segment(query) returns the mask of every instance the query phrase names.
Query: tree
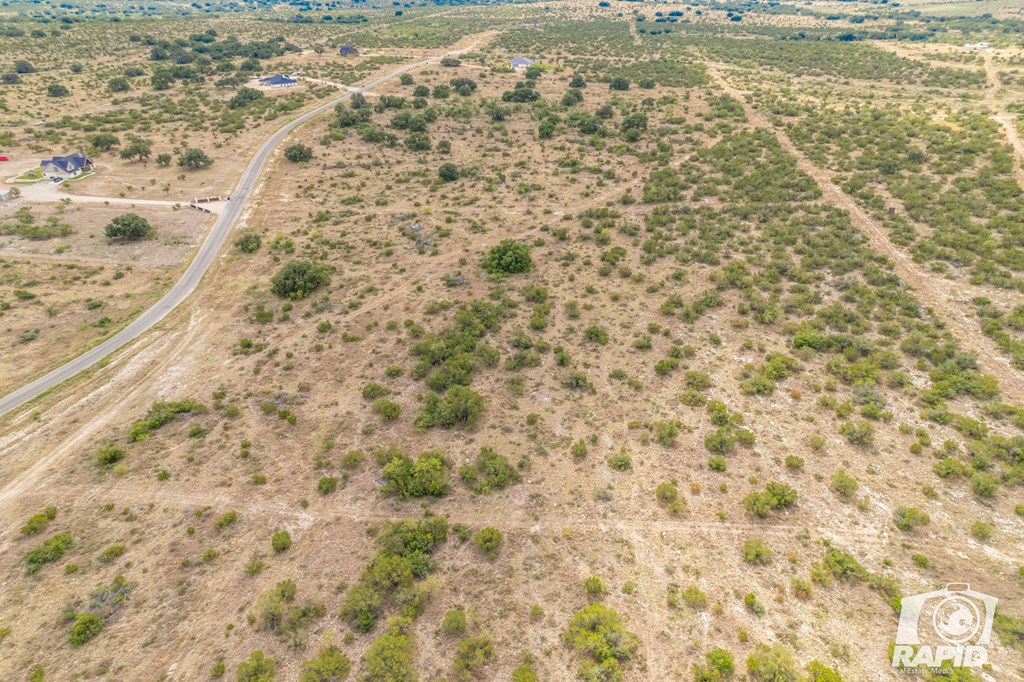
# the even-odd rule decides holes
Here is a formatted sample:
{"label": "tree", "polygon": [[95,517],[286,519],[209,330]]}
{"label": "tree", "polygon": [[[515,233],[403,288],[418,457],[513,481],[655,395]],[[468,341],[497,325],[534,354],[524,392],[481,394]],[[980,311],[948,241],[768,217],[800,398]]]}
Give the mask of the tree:
{"label": "tree", "polygon": [[61,97],[66,97],[70,95],[70,91],[66,86],[59,84],[53,84],[47,87],[47,95],[54,98]]}
{"label": "tree", "polygon": [[13,73],[6,73],[0,78],[0,82],[6,85],[15,85],[21,83],[22,79],[17,74]]}
{"label": "tree", "polygon": [[438,170],[438,174],[441,180],[445,182],[452,182],[459,179],[460,173],[458,166],[452,163],[445,163],[440,166]]}
{"label": "tree", "polygon": [[110,239],[121,239],[127,241],[134,241],[154,236],[155,230],[147,220],[136,214],[128,213],[114,218],[105,228],[105,234]]}
{"label": "tree", "polygon": [[88,138],[93,147],[101,151],[109,151],[112,147],[120,145],[120,141],[118,137],[111,133],[107,132],[105,133],[99,133]]}
{"label": "tree", "polygon": [[619,76],[612,79],[609,84],[610,90],[624,91],[628,90],[630,86],[629,80],[624,77]]}
{"label": "tree", "polygon": [[297,260],[287,263],[272,279],[272,293],[283,298],[300,299],[305,297],[329,281],[329,276],[323,268],[308,261],[302,260]]}
{"label": "tree", "polygon": [[285,149],[284,154],[285,158],[293,163],[307,162],[313,159],[313,150],[308,146],[301,144],[296,144],[290,146]]}
{"label": "tree", "polygon": [[151,77],[151,85],[155,90],[162,91],[170,89],[174,83],[174,76],[165,71],[161,70],[153,73]]}
{"label": "tree", "polygon": [[14,65],[14,72],[18,74],[27,74],[36,72],[35,68],[29,61],[25,60],[17,60]]}
{"label": "tree", "polygon": [[164,167],[169,166],[172,160],[171,154],[167,153],[161,153],[157,155],[155,160],[158,166]]}
{"label": "tree", "polygon": [[574,75],[571,80],[569,84],[569,88],[585,88],[587,85],[585,81],[582,76],[578,75]]}
{"label": "tree", "polygon": [[414,80],[413,76],[407,73],[400,74],[399,80],[401,85],[406,85],[406,86],[414,84]]}
{"label": "tree", "polygon": [[441,59],[440,65],[444,67],[457,67],[461,65],[461,61],[457,58],[448,56]]}
{"label": "tree", "polygon": [[213,161],[203,150],[196,148],[191,148],[178,157],[178,166],[191,170],[197,170],[206,168],[212,165]]}
{"label": "tree", "polygon": [[491,249],[485,256],[482,263],[482,267],[491,274],[513,274],[524,273],[530,270],[532,266],[532,262],[529,251],[529,247],[513,239],[506,239]]}
{"label": "tree", "polygon": [[265,98],[264,92],[248,87],[241,87],[237,92],[228,102],[228,108],[233,109],[242,108],[253,102]]}
{"label": "tree", "polygon": [[118,93],[130,91],[130,84],[127,78],[123,77],[116,77],[108,81],[108,90],[113,93]]}
{"label": "tree", "polygon": [[141,138],[133,137],[128,145],[122,148],[120,154],[120,158],[131,161],[136,159],[141,160],[148,159],[151,153],[151,143]]}

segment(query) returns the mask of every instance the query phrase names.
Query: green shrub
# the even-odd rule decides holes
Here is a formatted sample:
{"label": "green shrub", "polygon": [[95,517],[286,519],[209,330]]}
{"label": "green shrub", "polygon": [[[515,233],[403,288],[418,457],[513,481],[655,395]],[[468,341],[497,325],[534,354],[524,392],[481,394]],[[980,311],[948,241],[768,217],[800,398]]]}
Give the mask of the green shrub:
{"label": "green shrub", "polygon": [[752,539],[744,542],[742,552],[743,560],[747,563],[753,565],[766,565],[772,562],[773,552],[759,539]]}
{"label": "green shrub", "polygon": [[831,478],[831,488],[845,500],[850,500],[858,489],[859,485],[855,478],[842,471],[837,471]]}
{"label": "green shrub", "polygon": [[102,551],[98,558],[100,563],[107,564],[111,563],[121,557],[124,553],[125,549],[125,545],[113,545]]}
{"label": "green shrub", "polygon": [[404,499],[412,497],[444,497],[449,491],[449,472],[452,466],[451,460],[440,450],[433,450],[422,453],[416,461],[397,450],[390,461],[383,468],[382,476],[386,482],[382,491],[386,494]]}
{"label": "green shrub", "polygon": [[869,422],[862,420],[857,422],[846,422],[841,425],[839,431],[851,444],[865,447],[869,446],[873,443],[874,435],[874,426]]}
{"label": "green shrub", "polygon": [[397,420],[400,415],[401,409],[399,404],[385,399],[377,399],[372,403],[372,408],[385,422]]}
{"label": "green shrub", "polygon": [[906,532],[911,532],[916,528],[930,523],[930,518],[928,514],[914,507],[899,506],[894,513],[894,523],[899,530]]}
{"label": "green shrub", "polygon": [[118,447],[112,443],[104,443],[97,451],[95,456],[97,463],[102,466],[109,467],[124,459],[127,454],[124,449]]}
{"label": "green shrub", "polygon": [[70,644],[74,646],[80,646],[86,643],[95,637],[103,629],[104,623],[103,619],[99,616],[90,612],[83,611],[76,613],[70,630],[68,639]]}
{"label": "green shrub", "polygon": [[501,490],[519,482],[522,477],[506,457],[497,453],[490,446],[486,446],[481,449],[474,466],[467,465],[459,468],[459,477],[477,494],[487,494],[496,490]]}
{"label": "green shrub", "polygon": [[32,515],[20,529],[21,534],[26,535],[34,534],[46,529],[51,521],[57,517],[57,508],[54,506],[48,506],[42,512]]}
{"label": "green shrub", "polygon": [[428,428],[433,427],[474,429],[484,408],[483,399],[478,393],[464,386],[456,385],[449,388],[443,396],[435,393],[426,394],[422,410],[415,420],[415,425],[420,428]]}
{"label": "green shrub", "polygon": [[473,538],[474,542],[487,558],[493,561],[497,558],[504,541],[503,535],[498,529],[491,527],[485,527],[477,532]]}
{"label": "green shrub", "polygon": [[235,247],[244,253],[253,253],[259,250],[261,243],[261,239],[259,235],[251,232],[246,232],[239,236],[234,243]]}
{"label": "green shrub", "polygon": [[971,534],[977,539],[981,541],[986,541],[990,539],[993,533],[993,528],[992,524],[979,520],[975,520],[971,526]]}
{"label": "green shrub", "polygon": [[225,513],[216,519],[213,524],[215,529],[220,530],[232,524],[236,521],[238,516],[237,512],[232,510]]}
{"label": "green shrub", "polygon": [[621,618],[616,611],[600,603],[595,602],[585,606],[574,614],[570,620],[565,636],[570,645],[579,653],[588,657],[590,661],[581,668],[580,672],[582,679],[605,680],[614,680],[621,679],[620,664],[634,657],[639,647],[639,640],[636,635],[626,630]]}
{"label": "green shrub", "polygon": [[441,624],[441,629],[446,635],[453,636],[460,636],[465,633],[467,626],[467,621],[465,612],[462,608],[448,610],[444,615]]}
{"label": "green shrub", "polygon": [[299,682],[340,682],[348,677],[351,667],[350,659],[333,645],[328,645],[320,650],[316,657],[302,663]]}
{"label": "green shrub", "polygon": [[390,395],[391,391],[387,388],[377,383],[368,383],[361,390],[362,397],[366,400],[372,400]]}
{"label": "green shrub", "polygon": [[28,574],[34,574],[46,564],[58,561],[62,558],[66,551],[73,546],[73,538],[71,532],[65,532],[51,537],[27,553],[25,558]]}
{"label": "green shrub", "polygon": [[298,600],[296,584],[291,580],[284,580],[276,584],[274,588],[260,595],[254,608],[254,614],[259,628],[272,632],[294,646],[302,646],[309,626],[314,620],[321,618],[326,612],[324,605],[316,602]]}
{"label": "green shrub", "polygon": [[362,682],[406,682],[418,679],[413,663],[413,644],[411,630],[412,619],[395,617],[388,621],[383,633],[370,646],[363,655],[364,669]]}
{"label": "green shrub", "polygon": [[191,400],[173,402],[157,402],[152,405],[144,418],[133,423],[129,433],[129,441],[134,442],[144,440],[154,431],[169,423],[182,414],[203,414],[208,411],[204,404]]}
{"label": "green shrub", "polygon": [[273,658],[266,657],[260,649],[252,652],[247,660],[240,663],[237,669],[237,682],[274,682],[275,678],[276,663]]}
{"label": "green shrub", "polygon": [[285,530],[275,532],[272,536],[271,542],[274,553],[282,553],[288,550],[292,544],[292,540],[289,532]]}
{"label": "green shrub", "polygon": [[317,485],[318,492],[322,495],[326,495],[335,492],[337,488],[337,478],[325,476],[320,478]]}
{"label": "green shrub", "polygon": [[785,484],[777,482],[771,482],[767,484],[764,492],[752,492],[744,498],[743,502],[747,511],[761,518],[765,518],[773,511],[789,507],[795,504],[798,496],[797,491]]}
{"label": "green shrub", "polygon": [[796,682],[799,678],[791,651],[780,644],[769,645],[760,644],[747,660],[747,667],[750,677],[758,682]]}
{"label": "green shrub", "polygon": [[589,597],[599,598],[607,593],[607,589],[603,580],[598,576],[589,576],[584,582],[585,591]]}
{"label": "green shrub", "polygon": [[511,239],[506,239],[491,249],[485,256],[481,265],[488,273],[506,275],[524,273],[530,270],[532,266],[529,249],[526,245]]}
{"label": "green shrub", "polygon": [[632,467],[632,459],[623,449],[620,452],[609,457],[607,461],[610,468],[617,471],[624,472],[630,470]]}
{"label": "green shrub", "polygon": [[470,680],[481,676],[484,667],[493,660],[494,656],[493,646],[489,637],[485,635],[481,637],[468,637],[460,641],[457,646],[452,669],[453,677],[458,680]]}

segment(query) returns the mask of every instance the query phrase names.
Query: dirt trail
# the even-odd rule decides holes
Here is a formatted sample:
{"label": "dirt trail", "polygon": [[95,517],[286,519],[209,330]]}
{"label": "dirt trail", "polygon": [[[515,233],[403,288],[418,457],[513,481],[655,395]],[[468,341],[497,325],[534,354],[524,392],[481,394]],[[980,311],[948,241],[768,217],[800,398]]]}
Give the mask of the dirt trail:
{"label": "dirt trail", "polygon": [[991,51],[987,51],[984,55],[984,60],[986,76],[985,104],[994,112],[993,117],[1002,127],[1014,153],[1014,170],[1019,184],[1024,190],[1024,143],[1021,139],[1016,123],[1016,116],[1007,112],[1004,105],[1000,102],[999,95],[1001,84],[997,70],[993,61],[993,55]]}
{"label": "dirt trail", "polygon": [[813,164],[796,146],[784,131],[769,121],[748,102],[744,93],[733,87],[723,76],[718,65],[707,61],[709,73],[717,84],[741,103],[752,125],[773,131],[783,149],[795,157],[799,169],[814,179],[822,192],[824,202],[848,212],[852,223],[867,237],[871,248],[889,258],[897,275],[914,290],[921,302],[930,308],[965,349],[975,353],[980,367],[984,372],[998,378],[1003,399],[1018,405],[1024,405],[1024,377],[1013,369],[1011,364],[994,342],[983,334],[977,320],[971,312],[970,293],[961,282],[948,280],[923,272],[907,253],[890,241],[886,229],[871,217],[833,182],[831,173]]}

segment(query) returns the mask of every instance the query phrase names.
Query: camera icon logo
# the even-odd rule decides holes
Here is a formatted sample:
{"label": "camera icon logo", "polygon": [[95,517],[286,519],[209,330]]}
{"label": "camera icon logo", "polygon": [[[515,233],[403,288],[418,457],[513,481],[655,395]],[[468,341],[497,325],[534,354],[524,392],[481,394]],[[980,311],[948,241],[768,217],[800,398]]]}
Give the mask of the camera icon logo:
{"label": "camera icon logo", "polygon": [[972,590],[967,583],[952,583],[939,590],[907,597],[902,600],[900,618],[892,660],[893,668],[939,668],[949,661],[955,667],[976,667],[985,664],[998,598]]}

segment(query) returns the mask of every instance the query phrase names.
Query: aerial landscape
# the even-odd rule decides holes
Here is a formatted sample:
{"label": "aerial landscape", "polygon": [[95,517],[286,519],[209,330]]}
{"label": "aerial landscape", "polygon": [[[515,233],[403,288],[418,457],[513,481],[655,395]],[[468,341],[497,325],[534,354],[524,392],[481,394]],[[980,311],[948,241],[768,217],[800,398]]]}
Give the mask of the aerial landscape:
{"label": "aerial landscape", "polygon": [[1024,3],[1018,0],[472,1],[327,0],[171,2],[2,0],[0,25],[0,682],[209,680],[327,682],[547,681],[823,682],[1024,680]]}

